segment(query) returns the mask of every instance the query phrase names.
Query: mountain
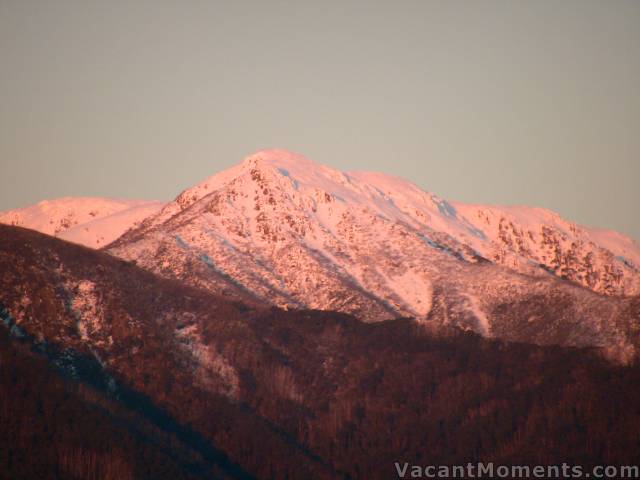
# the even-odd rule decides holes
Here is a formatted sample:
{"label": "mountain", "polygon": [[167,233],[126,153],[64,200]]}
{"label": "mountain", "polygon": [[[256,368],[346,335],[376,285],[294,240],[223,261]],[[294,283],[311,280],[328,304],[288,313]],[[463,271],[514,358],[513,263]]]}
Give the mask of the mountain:
{"label": "mountain", "polygon": [[618,234],[601,232],[578,226],[542,209],[482,207],[448,202],[400,178],[374,173],[353,172],[345,173],[317,164],[300,155],[280,150],[268,150],[252,155],[238,165],[182,192],[175,200],[106,247],[106,251],[163,276],[234,297],[242,290],[258,300],[285,308],[306,308],[345,312],[373,321],[405,316],[460,326],[485,335],[534,343],[602,347],[619,360],[633,358],[637,348],[637,312],[633,309],[640,289],[640,274],[636,267],[640,254],[637,243]]}
{"label": "mountain", "polygon": [[240,302],[155,275],[127,261],[27,229],[0,224],[0,478],[93,478],[378,479],[397,477],[394,463],[449,465],[480,461],[508,465],[633,465],[639,462],[640,372],[637,362],[624,367],[610,364],[590,349],[534,346],[491,339],[445,326],[446,310],[433,308],[433,323],[404,319],[365,323],[349,315],[323,311],[286,311],[265,305]]}
{"label": "mountain", "polygon": [[534,263],[560,277],[584,286],[594,291],[608,295],[625,296],[638,294],[640,273],[640,244],[632,239],[617,232],[580,226],[561,218],[558,214],[541,208],[476,206],[455,203],[458,212],[490,240],[490,245],[485,248],[479,247],[487,258],[520,271],[528,271],[523,263]]}
{"label": "mountain", "polygon": [[98,248],[111,242],[145,218],[159,211],[164,204],[160,202],[112,199],[108,198],[82,197],[66,197],[58,199],[43,201],[31,206],[4,212],[0,212],[0,223],[28,228],[94,248]]}
{"label": "mountain", "polygon": [[[243,304],[234,304],[175,282],[161,279],[128,263],[103,253],[22,228],[0,225],[0,328],[22,349],[39,355],[71,381],[88,389],[89,403],[101,406],[107,401],[106,414],[144,438],[150,436],[175,464],[191,464],[200,478],[267,478],[273,471],[283,478],[288,474],[294,478],[332,478],[326,467],[281,433],[277,427],[239,402],[240,388],[250,388],[252,381],[245,379],[247,365],[228,363],[236,357],[225,352],[224,335],[235,336],[248,352],[259,351],[259,342],[241,319],[250,309]],[[205,326],[220,336],[215,342],[204,334]],[[78,463],[85,463],[79,451]],[[271,368],[269,360],[262,368]]]}

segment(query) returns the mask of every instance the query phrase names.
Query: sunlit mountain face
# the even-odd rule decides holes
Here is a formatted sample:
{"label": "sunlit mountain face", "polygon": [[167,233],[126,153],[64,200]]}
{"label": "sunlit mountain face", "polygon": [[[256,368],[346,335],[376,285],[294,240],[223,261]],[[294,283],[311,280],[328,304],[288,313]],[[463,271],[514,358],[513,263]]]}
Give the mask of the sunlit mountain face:
{"label": "sunlit mountain face", "polygon": [[32,206],[0,213],[0,223],[29,228],[93,248],[99,248],[115,240],[125,232],[147,217],[159,211],[163,205],[163,202],[117,199],[94,197],[67,197],[59,199],[45,200]]}
{"label": "sunlit mountain face", "polygon": [[233,297],[252,295],[256,300],[285,308],[307,308],[351,313],[368,322],[404,316],[426,323],[434,321],[473,330],[485,336],[545,344],[604,347],[609,354],[622,360],[634,357],[635,339],[626,333],[631,320],[630,307],[640,285],[640,275],[635,266],[640,255],[637,243],[612,231],[608,233],[582,228],[544,209],[472,206],[446,201],[402,179],[381,174],[357,172],[345,173],[317,164],[299,155],[277,149],[254,154],[238,165],[182,192],[179,196],[105,249],[163,276]]}
{"label": "sunlit mountain face", "polygon": [[394,462],[448,464],[485,460],[510,464],[636,464],[640,450],[640,366],[640,246],[619,233],[583,227],[541,208],[469,205],[448,201],[394,176],[363,172],[341,172],[285,150],[266,149],[184,191],[169,203],[91,198],[66,198],[0,214],[0,341],[0,478],[244,478],[357,479],[397,478]]}

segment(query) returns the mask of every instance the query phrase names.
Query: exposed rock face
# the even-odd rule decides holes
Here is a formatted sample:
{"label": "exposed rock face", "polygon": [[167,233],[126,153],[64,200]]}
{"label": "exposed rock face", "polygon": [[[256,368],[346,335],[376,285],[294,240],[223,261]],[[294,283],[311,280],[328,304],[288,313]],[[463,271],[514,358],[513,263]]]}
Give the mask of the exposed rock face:
{"label": "exposed rock face", "polygon": [[615,232],[600,231],[579,226],[563,219],[554,213],[543,209],[523,207],[492,207],[459,205],[459,209],[477,229],[482,229],[490,240],[488,248],[484,250],[485,256],[496,262],[521,270],[523,261],[536,263],[560,278],[566,279],[602,294],[616,296],[631,296],[639,293],[640,266],[640,248],[636,242]]}

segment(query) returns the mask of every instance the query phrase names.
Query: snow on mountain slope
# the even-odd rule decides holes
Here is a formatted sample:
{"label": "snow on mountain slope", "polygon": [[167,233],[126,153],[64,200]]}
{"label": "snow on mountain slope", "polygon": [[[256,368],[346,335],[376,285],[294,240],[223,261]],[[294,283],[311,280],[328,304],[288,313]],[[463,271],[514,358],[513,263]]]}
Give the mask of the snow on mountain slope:
{"label": "snow on mountain slope", "polygon": [[[375,318],[387,318],[399,314],[423,316],[429,312],[429,299],[412,293],[408,302],[403,297],[408,287],[428,293],[431,285],[428,278],[389,258],[388,251],[396,251],[396,218],[419,225],[401,211],[379,190],[335,170],[315,164],[302,156],[283,151],[275,150],[253,155],[231,170],[212,177],[181,194],[157,215],[146,220],[140,228],[116,242],[110,250],[117,255],[138,260],[141,264],[155,270],[175,272],[189,258],[198,258],[212,270],[224,273],[264,298],[282,306],[328,309],[351,312]],[[356,236],[362,236],[361,245],[370,244],[370,249],[359,252],[357,246],[350,248]],[[420,238],[420,247],[430,250],[448,247],[432,241],[433,247]],[[461,254],[473,256],[473,252],[458,245]],[[388,259],[388,262],[370,262],[371,258]],[[196,281],[186,271],[185,280]],[[379,251],[387,241],[386,253]],[[444,242],[456,243],[453,239],[443,238]],[[393,254],[400,259],[402,253],[398,251]]]}
{"label": "snow on mountain slope", "polygon": [[[378,320],[401,315],[426,319],[437,317],[483,334],[552,344],[560,339],[572,345],[609,345],[625,352],[632,349],[622,327],[603,320],[614,318],[626,309],[624,301],[599,295],[579,286],[611,295],[631,295],[639,292],[640,276],[634,265],[595,243],[597,237],[551,214],[496,208],[492,210],[450,203],[398,177],[364,172],[344,173],[312,162],[302,156],[281,150],[266,150],[250,156],[240,164],[189,189],[106,248],[113,253],[160,274],[218,292],[220,278],[226,278],[265,301],[284,307],[324,309],[353,313],[365,319]],[[517,319],[506,305],[516,305]],[[556,304],[548,304],[551,297],[559,299]]]}
{"label": "snow on mountain slope", "polygon": [[73,226],[57,235],[61,238],[76,243],[95,248],[99,248],[112,242],[120,236],[127,230],[136,225],[146,218],[158,212],[164,204],[160,202],[145,202],[139,205],[135,205],[107,216]]}
{"label": "snow on mountain slope", "polygon": [[145,218],[158,212],[164,204],[160,202],[150,201],[124,200],[94,197],[66,197],[54,200],[46,200],[34,205],[0,213],[0,223],[24,227],[39,231],[43,233],[60,237],[70,241],[94,248],[98,248],[112,242],[130,228]]}
{"label": "snow on mountain slope", "polygon": [[554,212],[542,208],[520,207],[497,207],[469,205],[454,203],[456,210],[487,237],[485,244],[477,247],[486,258],[521,271],[526,270],[526,262],[538,264],[558,276],[582,285],[594,291],[610,295],[637,295],[640,290],[640,245],[631,239],[616,232],[592,229],[567,221]]}
{"label": "snow on mountain slope", "polygon": [[625,263],[633,266],[636,270],[640,270],[640,243],[627,236],[615,231],[587,227],[583,227],[583,230],[590,241],[608,250],[618,257],[616,258]]}

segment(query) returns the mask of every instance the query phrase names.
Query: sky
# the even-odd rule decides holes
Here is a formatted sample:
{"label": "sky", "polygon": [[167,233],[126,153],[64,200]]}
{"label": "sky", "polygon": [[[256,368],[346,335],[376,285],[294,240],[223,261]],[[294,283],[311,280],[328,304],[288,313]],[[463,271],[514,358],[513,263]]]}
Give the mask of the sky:
{"label": "sky", "polygon": [[100,196],[169,200],[184,189],[262,149],[276,147],[296,151],[316,161],[345,170],[370,170],[400,175],[447,199],[475,203],[548,207],[576,223],[619,230],[640,240],[640,6],[639,0],[415,1],[288,1],[0,0],[0,211],[63,196]]}

